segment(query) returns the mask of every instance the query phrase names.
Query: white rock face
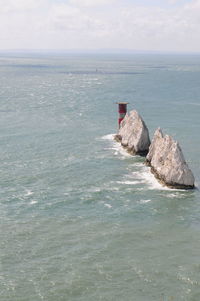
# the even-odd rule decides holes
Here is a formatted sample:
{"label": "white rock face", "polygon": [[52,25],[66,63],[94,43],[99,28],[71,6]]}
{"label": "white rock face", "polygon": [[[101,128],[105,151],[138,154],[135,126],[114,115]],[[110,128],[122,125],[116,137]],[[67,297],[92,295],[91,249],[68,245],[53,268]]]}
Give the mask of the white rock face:
{"label": "white rock face", "polygon": [[183,188],[194,188],[194,177],[185,160],[182,152],[178,142],[174,141],[169,135],[164,135],[159,127],[155,132],[146,160],[147,164],[152,167],[152,172],[163,182],[167,185],[172,187]]}
{"label": "white rock face", "polygon": [[150,144],[149,133],[147,128],[144,122],[141,117],[137,112],[137,111],[134,110],[127,114],[121,123],[118,135],[117,136],[118,140],[120,140],[122,145],[127,148],[129,152],[133,154],[137,154],[144,155],[148,153],[149,148]]}

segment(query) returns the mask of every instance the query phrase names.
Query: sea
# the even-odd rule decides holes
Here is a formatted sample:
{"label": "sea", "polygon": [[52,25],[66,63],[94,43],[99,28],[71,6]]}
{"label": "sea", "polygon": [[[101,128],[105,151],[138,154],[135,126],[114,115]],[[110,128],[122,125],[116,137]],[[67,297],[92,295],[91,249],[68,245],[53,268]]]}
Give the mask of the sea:
{"label": "sea", "polygon": [[[200,54],[114,54],[26,53],[0,53],[0,301],[189,301],[200,301],[200,108]],[[137,110],[147,125],[151,138],[158,127],[178,141],[182,149],[185,158],[195,177],[195,190],[180,190],[167,188],[158,183],[144,162],[143,157],[129,155],[112,137],[118,132],[118,110],[116,102],[129,102],[128,110]]]}

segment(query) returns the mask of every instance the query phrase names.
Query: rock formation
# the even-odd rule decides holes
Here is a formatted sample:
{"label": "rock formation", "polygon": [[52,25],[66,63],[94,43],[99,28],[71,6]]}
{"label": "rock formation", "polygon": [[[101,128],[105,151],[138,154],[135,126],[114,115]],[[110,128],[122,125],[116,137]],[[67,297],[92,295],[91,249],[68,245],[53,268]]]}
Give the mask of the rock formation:
{"label": "rock formation", "polygon": [[146,161],[147,165],[151,166],[151,170],[158,179],[165,184],[170,187],[175,188],[186,189],[190,189],[194,188],[194,177],[185,160],[182,152],[178,142],[174,141],[169,135],[164,135],[159,127],[155,132],[151,145],[149,149],[149,153],[147,154]]}
{"label": "rock formation", "polygon": [[144,122],[140,116],[137,112],[137,111],[132,110],[129,114],[127,113],[125,117],[121,123],[119,131],[115,138],[118,141],[132,154],[137,155],[135,154],[143,155],[143,156],[147,154],[149,149],[150,144],[149,133],[147,128]]}

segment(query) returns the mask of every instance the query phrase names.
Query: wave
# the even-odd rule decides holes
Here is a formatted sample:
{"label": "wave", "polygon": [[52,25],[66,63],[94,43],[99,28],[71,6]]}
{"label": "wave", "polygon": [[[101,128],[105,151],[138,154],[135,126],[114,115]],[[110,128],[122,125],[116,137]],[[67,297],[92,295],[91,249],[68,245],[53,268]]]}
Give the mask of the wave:
{"label": "wave", "polygon": [[114,141],[114,136],[117,134],[108,134],[101,137],[102,140],[107,140]]}
{"label": "wave", "polygon": [[122,159],[133,157],[133,156],[128,153],[121,145],[121,144],[115,141],[114,138],[116,134],[107,134],[109,135],[102,136],[101,139],[103,140],[107,140],[111,142],[112,142],[112,146],[105,149],[108,149],[109,151],[109,149],[114,151],[114,155],[118,155],[120,154]]}
{"label": "wave", "polygon": [[26,190],[26,192],[24,196],[30,196],[34,193],[30,190]]}
{"label": "wave", "polygon": [[105,203],[104,206],[110,209],[112,208],[112,205],[111,205],[107,203]]}
{"label": "wave", "polygon": [[139,203],[143,204],[148,203],[152,201],[151,199],[146,199],[148,200],[140,200]]}
{"label": "wave", "polygon": [[[153,190],[157,190],[174,191],[172,192],[178,191],[182,191],[183,193],[183,190],[172,188],[170,188],[160,183],[151,172],[150,167],[145,166],[144,162],[134,162],[134,160],[133,159],[133,163],[129,163],[128,170],[129,170],[129,174],[124,175],[125,180],[124,178],[120,181],[116,181],[116,184],[129,185],[144,185],[143,189],[142,187],[137,188],[137,190],[147,190],[145,189]],[[102,140],[106,140],[112,142],[111,146],[105,149],[109,149],[114,151],[114,155],[118,156],[120,155],[119,159],[131,158],[136,159],[141,157],[137,156],[133,156],[128,153],[121,145],[121,144],[115,141],[114,138],[115,134],[108,134],[101,137]]]}
{"label": "wave", "polygon": [[36,200],[32,200],[30,203],[30,205],[33,205],[38,203],[38,201]]}
{"label": "wave", "polygon": [[141,183],[141,181],[117,181],[116,183],[120,184],[131,185],[136,185]]}

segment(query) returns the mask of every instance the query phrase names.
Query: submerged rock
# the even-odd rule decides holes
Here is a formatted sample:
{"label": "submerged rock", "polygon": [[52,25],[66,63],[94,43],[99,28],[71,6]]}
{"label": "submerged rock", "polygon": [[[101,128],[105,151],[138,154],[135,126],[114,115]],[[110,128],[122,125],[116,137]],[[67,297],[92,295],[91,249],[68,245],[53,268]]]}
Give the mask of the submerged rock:
{"label": "submerged rock", "polygon": [[139,114],[138,115],[137,111],[133,110],[129,114],[127,113],[125,117],[121,123],[119,131],[115,138],[118,141],[132,154],[146,155],[148,152],[150,144],[149,132],[143,120]]}
{"label": "submerged rock", "polygon": [[169,135],[164,135],[159,127],[155,132],[155,133],[146,158],[146,164],[150,166],[152,171],[157,178],[162,182],[168,186],[174,188],[186,189],[190,189],[194,188],[194,177],[185,160],[181,149],[178,143],[172,139]]}

